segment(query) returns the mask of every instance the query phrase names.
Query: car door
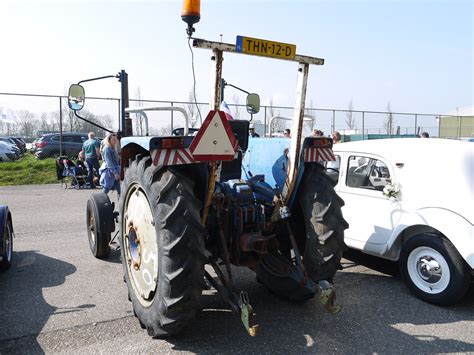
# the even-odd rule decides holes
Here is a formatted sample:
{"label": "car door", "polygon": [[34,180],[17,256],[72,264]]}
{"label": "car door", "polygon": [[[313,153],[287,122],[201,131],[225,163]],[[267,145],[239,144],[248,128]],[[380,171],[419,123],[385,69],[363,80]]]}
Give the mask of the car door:
{"label": "car door", "polygon": [[340,176],[336,189],[345,202],[343,209],[344,218],[348,221],[349,227],[345,232],[346,244],[351,247],[375,254],[381,254],[384,250],[384,246],[388,241],[392,233],[393,228],[397,223],[401,215],[400,201],[388,199],[383,193],[384,186],[391,182],[393,171],[387,161],[380,157],[367,154],[355,153],[344,153]]}

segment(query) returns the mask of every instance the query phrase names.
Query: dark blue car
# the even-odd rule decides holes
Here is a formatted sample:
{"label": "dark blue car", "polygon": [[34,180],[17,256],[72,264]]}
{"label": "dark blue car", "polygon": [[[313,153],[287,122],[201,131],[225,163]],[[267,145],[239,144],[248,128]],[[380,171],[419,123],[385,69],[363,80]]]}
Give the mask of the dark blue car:
{"label": "dark blue car", "polygon": [[61,142],[60,133],[44,134],[40,139],[35,142],[35,154],[38,159],[43,159],[49,157],[58,157],[60,154],[60,143],[62,144],[62,154],[63,156],[67,156],[71,158],[77,157],[82,148],[83,143],[88,139],[88,135],[85,133],[63,133],[62,138],[62,143]]}

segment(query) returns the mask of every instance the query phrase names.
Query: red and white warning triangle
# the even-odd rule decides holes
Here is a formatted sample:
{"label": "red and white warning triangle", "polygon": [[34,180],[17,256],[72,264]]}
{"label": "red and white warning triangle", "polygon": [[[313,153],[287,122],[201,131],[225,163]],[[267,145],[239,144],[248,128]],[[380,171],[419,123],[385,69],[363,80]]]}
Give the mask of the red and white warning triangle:
{"label": "red and white warning triangle", "polygon": [[224,112],[215,110],[211,110],[204,121],[202,126],[193,140],[189,148],[195,160],[204,161],[233,160],[237,149],[237,142],[233,132],[225,116]]}

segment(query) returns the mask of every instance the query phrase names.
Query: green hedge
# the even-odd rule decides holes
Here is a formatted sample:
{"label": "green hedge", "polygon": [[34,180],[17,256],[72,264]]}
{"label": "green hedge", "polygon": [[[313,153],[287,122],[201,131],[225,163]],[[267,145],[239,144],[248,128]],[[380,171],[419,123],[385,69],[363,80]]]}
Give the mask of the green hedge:
{"label": "green hedge", "polygon": [[39,160],[33,155],[27,152],[25,155],[15,162],[0,162],[0,186],[34,184],[41,184],[54,183],[58,182],[56,175],[56,163],[54,158],[48,158],[43,160]]}

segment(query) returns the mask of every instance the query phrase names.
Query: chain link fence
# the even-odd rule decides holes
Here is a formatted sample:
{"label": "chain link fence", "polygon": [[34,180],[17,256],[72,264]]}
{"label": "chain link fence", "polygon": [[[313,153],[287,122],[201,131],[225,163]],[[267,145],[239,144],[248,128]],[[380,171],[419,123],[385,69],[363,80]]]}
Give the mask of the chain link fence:
{"label": "chain link fence", "polygon": [[[67,104],[67,96],[5,93],[0,93],[0,137],[20,137],[25,140],[29,151],[39,158],[55,157],[61,154],[71,157],[76,157],[88,132],[94,132],[99,139],[104,137],[106,132],[76,117]],[[474,117],[435,114],[388,112],[306,108],[303,135],[310,135],[313,129],[320,129],[326,137],[336,130],[341,133],[345,141],[354,140],[418,135],[422,132],[428,132],[431,137],[455,138],[459,139],[474,137]],[[294,113],[292,107],[262,105],[259,113],[252,116],[248,114],[244,105],[228,104],[235,119],[251,119],[259,136],[278,136],[287,128],[291,128],[291,123]],[[113,131],[118,131],[120,122],[120,98],[87,97],[85,108],[80,111],[80,115],[93,122]],[[198,129],[210,109],[207,103],[154,100],[136,100],[130,99],[130,107],[149,106],[170,106],[183,108],[188,114],[190,127]],[[156,111],[147,114],[149,121],[149,135],[171,135],[173,129],[184,126],[184,117],[180,112]],[[138,135],[146,135],[145,123],[140,115],[131,113],[134,131]]]}

